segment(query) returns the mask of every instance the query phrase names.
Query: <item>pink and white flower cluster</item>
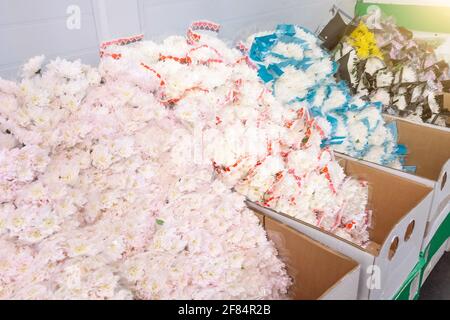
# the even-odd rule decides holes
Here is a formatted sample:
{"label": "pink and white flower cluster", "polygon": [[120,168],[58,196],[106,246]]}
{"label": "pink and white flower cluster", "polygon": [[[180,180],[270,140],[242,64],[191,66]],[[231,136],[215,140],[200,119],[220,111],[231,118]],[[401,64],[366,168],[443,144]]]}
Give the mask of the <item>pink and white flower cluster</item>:
{"label": "pink and white flower cluster", "polygon": [[35,58],[24,67],[24,79],[18,84],[2,80],[0,84],[0,189],[0,298],[89,299],[267,299],[284,297],[290,284],[284,265],[253,214],[244,204],[245,197],[315,224],[359,244],[368,240],[367,186],[345,176],[330,151],[320,148],[321,139],[327,134],[328,126],[282,106],[260,82],[255,71],[238,50],[231,49],[215,37],[202,35],[201,39],[189,45],[183,37],[170,37],[161,43],[143,42],[124,47],[111,46],[114,56],[105,56],[97,69],[59,59],[42,68],[43,58]]}

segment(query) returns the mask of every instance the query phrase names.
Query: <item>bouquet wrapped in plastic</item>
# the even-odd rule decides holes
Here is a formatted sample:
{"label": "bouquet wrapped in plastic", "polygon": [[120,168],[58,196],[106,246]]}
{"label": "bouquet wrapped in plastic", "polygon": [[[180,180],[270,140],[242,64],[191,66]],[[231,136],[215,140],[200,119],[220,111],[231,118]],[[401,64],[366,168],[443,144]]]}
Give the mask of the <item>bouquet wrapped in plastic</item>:
{"label": "bouquet wrapped in plastic", "polygon": [[346,80],[355,93],[362,96],[368,101],[383,103],[383,111],[389,114],[406,118],[413,121],[431,123],[442,126],[450,126],[448,106],[444,106],[441,96],[444,92],[449,92],[448,80],[450,80],[450,69],[448,63],[439,52],[445,49],[445,43],[436,52],[432,45],[424,40],[416,39],[411,31],[396,25],[393,17],[383,17],[378,9],[372,11],[367,15],[353,20],[346,28],[346,34],[334,49],[334,59],[342,65],[339,71],[340,77]]}
{"label": "bouquet wrapped in plastic", "polygon": [[[126,58],[120,61],[105,55],[98,69],[58,59],[43,67],[41,57],[33,59],[24,67],[24,77],[19,84],[2,80],[0,87],[0,127],[3,135],[0,153],[0,261],[0,294],[1,298],[78,299],[205,299],[282,298],[291,282],[273,246],[268,240],[256,217],[245,206],[243,197],[232,191],[216,179],[211,162],[205,166],[192,161],[189,147],[194,140],[187,113],[177,113],[166,105],[168,100],[160,96],[160,80],[141,64],[126,67]],[[177,44],[146,44],[156,50],[145,57],[150,60],[152,55],[175,49]],[[214,74],[200,67],[191,78]],[[174,79],[166,86],[172,86],[174,95],[179,93]],[[192,50],[183,38],[178,37],[180,44]],[[170,63],[160,62],[166,66],[170,69]]]}
{"label": "bouquet wrapped in plastic", "polygon": [[326,120],[310,118],[307,112],[283,107],[264,86],[248,58],[215,37],[199,33],[198,29],[216,30],[218,25],[202,21],[190,27],[187,38],[173,35],[160,43],[141,41],[125,46],[115,43],[102,47],[102,59],[98,68],[58,59],[43,67],[43,57],[32,59],[24,68],[24,78],[18,83],[4,81],[0,83],[0,129],[2,133],[0,151],[0,298],[81,299],[265,299],[285,297],[290,281],[284,266],[254,215],[244,204],[245,196],[264,205],[289,213],[359,244],[367,242],[371,211],[366,209],[368,189],[367,184],[345,176],[332,154],[322,143],[332,129]]}
{"label": "bouquet wrapped in plastic", "polygon": [[[405,148],[397,144],[397,137],[396,128],[385,123],[381,113],[381,102],[374,103],[364,100],[361,95],[352,95],[344,81],[336,82],[334,76],[338,69],[338,65],[326,51],[321,48],[319,39],[306,29],[292,25],[279,25],[274,32],[265,32],[251,36],[247,43],[249,49],[248,54],[252,61],[258,65],[258,74],[271,90],[275,98],[286,108],[295,112],[306,113],[321,123],[325,123],[328,134],[323,137],[322,145],[329,145],[335,150],[357,158],[363,159],[396,168],[402,168],[402,158]],[[368,43],[359,45],[366,55],[372,49]]]}

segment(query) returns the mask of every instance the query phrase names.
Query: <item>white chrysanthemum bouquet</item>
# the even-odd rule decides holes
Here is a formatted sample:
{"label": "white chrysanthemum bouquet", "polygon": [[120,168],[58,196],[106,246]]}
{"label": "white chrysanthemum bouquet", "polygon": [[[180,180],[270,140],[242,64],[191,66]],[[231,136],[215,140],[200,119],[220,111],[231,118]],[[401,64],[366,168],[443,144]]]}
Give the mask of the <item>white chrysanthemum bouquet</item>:
{"label": "white chrysanthemum bouquet", "polygon": [[42,58],[34,58],[24,67],[24,79],[19,83],[0,81],[0,198],[0,298],[83,299],[265,299],[285,297],[290,280],[274,248],[251,211],[244,206],[245,196],[262,204],[290,214],[359,244],[367,242],[370,211],[366,210],[368,189],[365,183],[346,177],[330,151],[321,144],[334,128],[324,119],[310,117],[307,110],[283,107],[260,80],[254,66],[237,49],[231,49],[215,37],[198,33],[195,29],[217,30],[217,25],[208,22],[195,24],[188,32],[188,38],[173,36],[160,43],[144,41],[127,46],[113,45],[102,48],[103,57],[98,69],[57,58],[44,68]]}

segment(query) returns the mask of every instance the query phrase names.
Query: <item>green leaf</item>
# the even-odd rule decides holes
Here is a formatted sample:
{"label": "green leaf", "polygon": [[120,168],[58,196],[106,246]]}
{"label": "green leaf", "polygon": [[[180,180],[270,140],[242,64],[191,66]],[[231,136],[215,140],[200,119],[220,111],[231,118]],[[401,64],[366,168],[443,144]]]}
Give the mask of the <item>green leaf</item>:
{"label": "green leaf", "polygon": [[164,223],[164,221],[160,219],[156,219],[156,223],[159,225],[163,225]]}

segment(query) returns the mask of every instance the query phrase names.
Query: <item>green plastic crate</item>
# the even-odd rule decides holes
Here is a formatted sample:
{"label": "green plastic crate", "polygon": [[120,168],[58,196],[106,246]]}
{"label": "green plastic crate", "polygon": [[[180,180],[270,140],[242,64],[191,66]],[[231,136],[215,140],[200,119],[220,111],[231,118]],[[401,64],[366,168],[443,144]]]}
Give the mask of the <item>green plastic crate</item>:
{"label": "green plastic crate", "polygon": [[429,244],[419,258],[419,261],[395,296],[393,300],[418,300],[420,296],[420,289],[423,283],[424,272],[433,257],[436,253],[450,237],[450,211],[447,216],[436,232]]}
{"label": "green plastic crate", "polygon": [[423,257],[419,257],[419,261],[411,272],[401,288],[394,297],[393,300],[418,300],[420,295],[420,290],[422,281],[423,271],[425,264],[425,260]]}
{"label": "green plastic crate", "polygon": [[444,244],[450,237],[450,211],[445,219],[436,231],[435,235],[433,237],[430,242],[425,249],[421,254],[425,261],[424,269],[425,269],[433,257],[436,253]]}
{"label": "green plastic crate", "polygon": [[367,1],[358,0],[355,7],[355,16],[362,16],[366,14],[369,7],[374,6],[378,6],[385,15],[392,16],[396,19],[396,23],[400,26],[413,30],[425,32],[438,33],[450,33],[450,7],[426,5],[393,4],[385,3],[375,3]]}

